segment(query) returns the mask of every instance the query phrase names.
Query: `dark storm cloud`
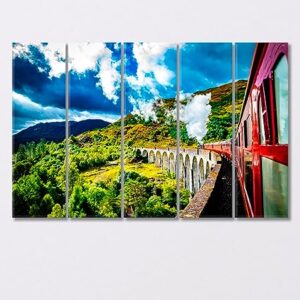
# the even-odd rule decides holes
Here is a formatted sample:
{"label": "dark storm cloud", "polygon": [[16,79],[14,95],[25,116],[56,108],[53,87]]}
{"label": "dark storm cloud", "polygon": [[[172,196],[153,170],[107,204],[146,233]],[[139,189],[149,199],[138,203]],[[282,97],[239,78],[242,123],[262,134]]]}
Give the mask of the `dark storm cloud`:
{"label": "dark storm cloud", "polygon": [[[98,83],[98,78],[95,77],[97,73],[94,71],[87,71],[83,74],[79,74],[72,71],[70,74],[70,108],[78,110],[86,110],[90,112],[97,111],[119,114],[121,109],[119,100],[115,105],[111,100],[107,99],[104,95],[101,87],[96,87],[97,81]],[[117,96],[120,97],[120,91]]]}
{"label": "dark storm cloud", "polygon": [[44,106],[52,106],[61,108],[65,108],[65,76],[63,73],[59,78],[55,77],[49,78],[47,71],[40,71],[41,69],[45,70],[49,70],[49,66],[45,60],[38,60],[38,64],[33,64],[28,60],[20,57],[16,57],[13,62],[13,87],[14,91],[25,96],[29,98],[36,103],[40,104]]}

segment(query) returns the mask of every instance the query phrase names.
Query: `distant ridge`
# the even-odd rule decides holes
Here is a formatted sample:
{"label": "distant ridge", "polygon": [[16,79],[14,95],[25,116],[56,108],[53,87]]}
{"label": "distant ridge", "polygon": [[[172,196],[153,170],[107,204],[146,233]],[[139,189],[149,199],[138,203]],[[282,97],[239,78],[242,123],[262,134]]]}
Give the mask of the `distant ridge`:
{"label": "distant ridge", "polygon": [[[62,142],[65,138],[65,122],[49,122],[47,123],[39,123],[33,126],[27,128],[13,135],[14,149],[18,148],[20,144],[25,144],[32,141],[37,142],[44,138],[47,141]],[[89,120],[77,121],[69,121],[69,134],[75,136],[90,130],[104,128],[112,123],[99,119],[87,119]]]}

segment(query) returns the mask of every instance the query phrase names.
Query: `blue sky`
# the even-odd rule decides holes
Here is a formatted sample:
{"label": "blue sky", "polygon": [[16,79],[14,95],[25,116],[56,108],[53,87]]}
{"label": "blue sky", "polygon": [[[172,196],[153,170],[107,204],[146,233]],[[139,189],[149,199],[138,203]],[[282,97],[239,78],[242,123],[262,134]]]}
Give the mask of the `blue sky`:
{"label": "blue sky", "polygon": [[124,51],[125,53],[125,113],[147,113],[146,110],[150,113],[151,107],[147,104],[151,104],[155,99],[162,98],[174,98],[176,95],[176,44],[156,43],[125,43]]}
{"label": "blue sky", "polygon": [[180,89],[185,93],[192,93],[201,90],[203,90],[221,85],[232,81],[232,43],[186,43],[181,48],[181,65],[180,63],[181,71],[181,85]]}
{"label": "blue sky", "polygon": [[[65,44],[44,43],[33,45],[26,45],[13,43],[13,111],[14,115],[13,128],[13,133],[40,122],[65,121]],[[91,118],[99,118],[112,122],[120,118],[120,77],[121,52],[119,43],[70,43],[69,47],[70,73],[70,120],[81,120]],[[161,43],[125,43],[125,112],[143,113],[145,111],[151,112],[151,105],[155,99],[160,98],[176,97],[176,45]],[[181,91],[187,94],[217,86],[231,81],[231,50],[231,43],[187,43],[180,46]],[[255,44],[237,44],[237,79],[247,79],[253,54]]]}
{"label": "blue sky", "polygon": [[248,79],[249,73],[251,66],[253,56],[256,45],[256,43],[237,43],[236,46],[236,79]]}
{"label": "blue sky", "polygon": [[[176,45],[159,43],[154,44],[150,43],[125,43],[125,85],[126,113],[133,112],[140,112],[142,115],[144,109],[149,111],[143,113],[148,115],[151,108],[148,104],[159,98],[175,97],[176,93]],[[185,43],[180,46],[180,89],[182,94],[186,95],[220,85],[231,82],[232,78],[232,43]],[[238,44],[237,71],[237,79],[247,79],[252,59],[255,44],[247,43],[249,44]],[[157,72],[153,71],[157,68]]]}
{"label": "blue sky", "polygon": [[[59,121],[65,121],[65,44],[47,43],[32,45],[13,43],[13,52],[13,129],[14,133],[40,122]],[[120,44],[114,43],[74,43],[69,45],[70,75],[70,120],[79,120],[100,118],[112,122],[120,118],[120,63],[121,57]]]}

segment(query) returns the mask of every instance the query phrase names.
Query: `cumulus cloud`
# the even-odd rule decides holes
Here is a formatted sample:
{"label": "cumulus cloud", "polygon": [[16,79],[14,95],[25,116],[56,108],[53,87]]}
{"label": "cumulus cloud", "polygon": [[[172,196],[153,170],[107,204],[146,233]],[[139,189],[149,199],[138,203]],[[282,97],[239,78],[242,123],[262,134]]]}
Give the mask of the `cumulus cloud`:
{"label": "cumulus cloud", "polygon": [[59,43],[52,43],[45,45],[41,44],[38,46],[39,50],[44,54],[48,62],[50,67],[49,76],[50,78],[55,77],[59,77],[63,74],[65,73],[65,44]]}
{"label": "cumulus cloud", "polygon": [[[107,47],[105,43],[74,43],[69,46],[70,69],[78,73],[83,73],[89,70],[97,72],[96,76],[99,80],[95,86],[101,87],[104,95],[115,103],[118,101],[118,91],[120,88],[121,75],[119,69],[121,56],[119,60],[114,60],[112,56],[113,52]],[[114,47],[115,50],[119,50],[118,47]]]}
{"label": "cumulus cloud", "polygon": [[120,85],[121,77],[120,73],[117,69],[120,65],[120,61],[114,62],[112,61],[111,56],[105,56],[101,58],[100,63],[100,69],[96,77],[99,78],[99,83],[97,83],[97,86],[101,86],[104,94],[108,99],[113,101],[115,103],[119,100],[118,94],[118,90],[120,90]]}
{"label": "cumulus cloud", "polygon": [[[38,69],[41,73],[43,72],[47,72],[49,65],[50,70],[48,74],[49,78],[55,77],[59,77],[65,73],[65,44],[61,43],[53,43],[25,44],[15,43],[13,46],[13,58],[18,57],[28,60],[32,64],[37,65]],[[40,64],[40,60],[36,58],[34,51],[32,51],[36,49],[43,54],[48,64],[48,66],[46,65]]]}
{"label": "cumulus cloud", "polygon": [[206,123],[207,125],[208,118],[211,112],[211,107],[209,103],[211,97],[211,93],[204,95],[196,95],[191,97],[186,105],[181,107],[180,112],[180,118],[186,125],[189,137],[196,138],[200,143],[207,132]]}
{"label": "cumulus cloud", "polygon": [[170,49],[175,48],[175,45],[163,43],[134,43],[133,48],[133,54],[137,62],[137,69],[136,76],[132,75],[126,77],[127,81],[131,87],[141,94],[143,89],[147,89],[151,93],[154,98],[159,96],[159,92],[156,85],[160,85],[166,88],[172,85],[171,81],[175,76],[174,72],[167,67],[165,63],[165,56],[166,52]]}
{"label": "cumulus cloud", "polygon": [[88,70],[97,70],[97,65],[98,61],[106,51],[105,43],[91,43],[85,42],[87,43],[73,43],[69,44],[69,55],[70,69],[78,73],[83,73]]}
{"label": "cumulus cloud", "polygon": [[[120,87],[121,76],[119,71],[121,56],[118,61],[113,59],[113,52],[107,47],[105,43],[73,43],[69,45],[69,69],[79,74],[83,74],[87,71],[95,71],[96,73],[95,77],[98,78],[97,87],[101,87],[103,92],[104,96],[116,103],[118,99],[118,91]],[[28,60],[32,64],[37,65],[39,71],[47,73],[49,78],[58,77],[65,73],[65,44],[57,43],[30,44],[30,45],[15,43],[13,46],[13,58],[18,57]],[[41,64],[32,49],[37,49],[40,53],[44,55],[47,64]],[[114,48],[115,51],[119,51],[119,46],[115,43]]]}

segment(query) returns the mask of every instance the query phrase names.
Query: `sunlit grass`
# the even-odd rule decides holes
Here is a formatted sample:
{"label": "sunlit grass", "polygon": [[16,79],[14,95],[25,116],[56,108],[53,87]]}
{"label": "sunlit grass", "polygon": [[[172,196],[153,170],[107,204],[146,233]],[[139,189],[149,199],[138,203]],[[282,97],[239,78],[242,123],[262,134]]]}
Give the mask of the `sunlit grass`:
{"label": "sunlit grass", "polygon": [[[136,172],[141,175],[158,182],[168,182],[173,185],[176,180],[167,177],[167,171],[165,171],[151,163],[125,163],[125,172]],[[121,169],[120,165],[116,163],[117,164],[108,165],[101,167],[94,168],[87,171],[81,173],[83,177],[87,182],[94,183],[102,182],[109,183],[114,180],[116,180],[120,173]]]}
{"label": "sunlit grass", "polygon": [[121,168],[120,164],[115,163],[117,164],[108,165],[101,167],[97,167],[81,173],[85,180],[89,182],[96,183],[97,183],[101,181],[106,183],[110,183],[112,181],[116,179],[120,172]]}

